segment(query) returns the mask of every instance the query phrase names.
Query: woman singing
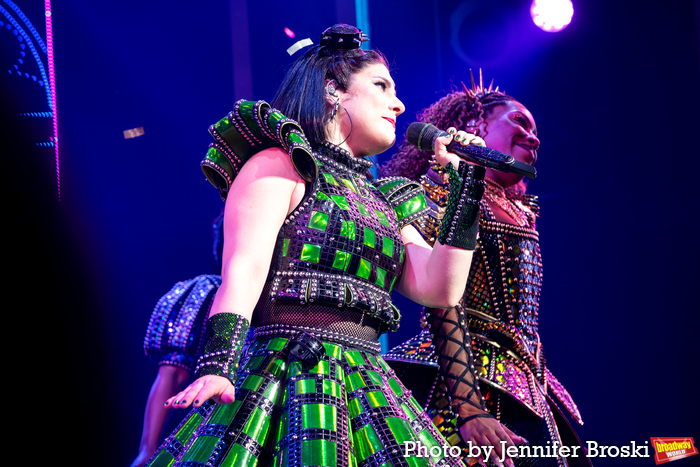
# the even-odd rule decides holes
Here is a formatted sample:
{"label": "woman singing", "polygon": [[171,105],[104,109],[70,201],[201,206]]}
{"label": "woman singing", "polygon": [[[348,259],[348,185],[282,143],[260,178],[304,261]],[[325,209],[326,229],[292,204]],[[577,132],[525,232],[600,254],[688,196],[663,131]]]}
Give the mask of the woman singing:
{"label": "woman singing", "polygon": [[[178,408],[194,407],[191,413],[155,454],[150,465],[274,466],[425,466],[462,465],[460,457],[444,454],[449,445],[380,356],[379,335],[397,328],[400,316],[389,295],[395,289],[418,303],[433,307],[451,307],[457,303],[465,287],[478,224],[479,204],[484,188],[483,169],[466,164],[445,150],[452,136],[438,139],[435,144],[436,159],[450,175],[451,206],[432,249],[410,223],[428,211],[421,187],[417,183],[397,177],[371,182],[365,177],[371,164],[366,157],[383,152],[394,144],[396,119],[404,110],[384,57],[379,52],[360,50],[363,34],[353,26],[337,25],[324,31],[320,44],[311,48],[290,67],[270,107],[264,102],[237,102],[233,112],[209,129],[215,138],[202,167],[225,201],[222,283],[209,316],[203,351],[195,370],[199,378],[165,404]],[[254,327],[254,338],[245,352],[241,350],[250,322]],[[410,454],[411,446],[422,447],[426,457]]]}

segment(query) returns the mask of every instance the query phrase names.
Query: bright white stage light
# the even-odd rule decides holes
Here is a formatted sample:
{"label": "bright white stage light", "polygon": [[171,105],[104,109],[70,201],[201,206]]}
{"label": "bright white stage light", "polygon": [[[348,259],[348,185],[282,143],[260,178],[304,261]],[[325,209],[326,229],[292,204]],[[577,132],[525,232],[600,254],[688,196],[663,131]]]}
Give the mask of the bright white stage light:
{"label": "bright white stage light", "polygon": [[544,31],[549,32],[558,32],[564,29],[571,21],[574,12],[571,0],[533,0],[531,4],[530,11],[533,22]]}

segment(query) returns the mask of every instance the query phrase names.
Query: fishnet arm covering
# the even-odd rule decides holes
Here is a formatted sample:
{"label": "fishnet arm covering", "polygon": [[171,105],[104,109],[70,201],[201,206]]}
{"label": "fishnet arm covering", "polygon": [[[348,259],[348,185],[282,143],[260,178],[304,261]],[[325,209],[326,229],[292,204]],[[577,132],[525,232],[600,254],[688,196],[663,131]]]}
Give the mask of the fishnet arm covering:
{"label": "fishnet arm covering", "polygon": [[469,420],[478,417],[491,416],[486,412],[484,402],[478,386],[478,380],[475,369],[471,344],[471,339],[464,315],[454,306],[448,309],[432,308],[428,310],[430,327],[441,373],[445,383],[453,412],[458,416],[457,426],[460,427]]}

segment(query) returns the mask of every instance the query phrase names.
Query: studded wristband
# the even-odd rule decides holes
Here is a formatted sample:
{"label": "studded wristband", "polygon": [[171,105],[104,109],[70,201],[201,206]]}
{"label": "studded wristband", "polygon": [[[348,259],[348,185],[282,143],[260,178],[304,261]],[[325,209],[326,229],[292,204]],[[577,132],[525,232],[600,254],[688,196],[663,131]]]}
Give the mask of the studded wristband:
{"label": "studded wristband", "polygon": [[480,209],[479,204],[485,189],[484,176],[486,170],[482,167],[460,161],[458,171],[450,162],[444,169],[449,175],[449,191],[447,203],[437,239],[442,244],[464,249],[473,250],[476,246],[476,238],[478,230]]}
{"label": "studded wristband", "polygon": [[217,313],[209,318],[206,324],[206,329],[203,353],[198,360],[195,372],[197,377],[208,375],[216,375],[228,378],[233,384],[236,380],[239,362],[250,325],[247,319],[240,315],[233,313]]}

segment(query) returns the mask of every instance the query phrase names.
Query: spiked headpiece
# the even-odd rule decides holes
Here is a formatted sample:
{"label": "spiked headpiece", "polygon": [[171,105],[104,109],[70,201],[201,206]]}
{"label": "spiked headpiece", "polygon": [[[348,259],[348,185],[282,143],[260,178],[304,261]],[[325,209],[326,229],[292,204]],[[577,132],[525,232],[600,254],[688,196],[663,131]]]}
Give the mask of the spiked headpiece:
{"label": "spiked headpiece", "polygon": [[488,88],[485,87],[483,81],[483,76],[481,68],[479,70],[479,85],[477,86],[475,82],[472,70],[470,68],[471,85],[471,89],[468,89],[466,85],[462,82],[463,87],[466,95],[473,99],[480,99],[489,94],[495,93],[504,94],[504,93],[499,91],[499,87],[493,88],[494,83],[493,78]]}

